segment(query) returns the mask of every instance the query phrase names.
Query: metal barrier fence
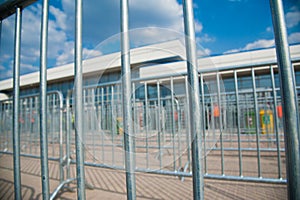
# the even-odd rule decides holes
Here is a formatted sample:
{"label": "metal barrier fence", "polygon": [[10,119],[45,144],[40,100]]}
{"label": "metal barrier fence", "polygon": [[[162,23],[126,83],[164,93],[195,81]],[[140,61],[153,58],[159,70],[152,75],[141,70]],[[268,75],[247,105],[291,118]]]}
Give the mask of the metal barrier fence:
{"label": "metal barrier fence", "polygon": [[[64,162],[66,162],[63,149],[65,145],[65,113],[63,113],[63,95],[58,91],[48,92],[47,99],[47,108],[46,112],[48,117],[46,128],[47,132],[47,137],[48,155],[50,160],[59,161],[59,180],[62,184],[64,180]],[[40,116],[41,114],[39,109],[40,103],[38,95],[27,95],[29,96],[20,97],[20,113],[18,118],[20,133],[20,155],[35,158],[41,158],[40,135],[40,128],[39,124],[41,119]],[[13,153],[13,125],[12,127],[13,112],[12,99],[0,101],[0,121],[1,127],[0,138],[0,142],[1,153],[6,153],[10,154]]]}
{"label": "metal barrier fence", "polygon": [[[226,88],[214,90],[212,86],[218,88],[218,79],[226,70],[219,72],[203,72],[199,74],[199,79],[204,85],[200,92],[203,117],[203,154],[201,158],[204,165],[204,177],[220,179],[231,179],[249,181],[276,182],[281,183],[286,182],[284,166],[284,146],[282,122],[281,98],[278,94],[279,89],[275,87],[274,68],[270,66],[270,87],[261,89],[255,88],[251,85],[246,89],[238,89],[238,74],[242,69],[235,69],[232,73],[235,90],[227,93]],[[136,165],[136,171],[147,172],[179,176],[183,180],[185,176],[192,176],[191,169],[191,140],[189,132],[187,90],[188,86],[187,76],[180,76],[140,79],[133,80],[132,86],[134,90],[132,100],[133,117],[132,121],[135,135]],[[85,164],[91,166],[124,169],[124,148],[121,86],[119,82],[114,82],[85,87],[83,91],[84,119],[83,124],[84,135],[82,139],[85,151]],[[70,175],[70,163],[76,163],[75,146],[74,100],[72,90],[68,94],[65,101],[63,96],[59,91],[47,93],[47,117],[48,153],[49,159],[59,161],[60,175],[60,181],[61,185],[74,180]],[[21,155],[40,158],[40,126],[39,95],[20,97],[20,114],[18,118],[20,125],[20,137]],[[2,153],[12,153],[12,120],[13,116],[12,99],[0,102],[1,141],[0,146]],[[250,169],[243,165],[248,162],[256,162],[258,167]],[[255,73],[265,69],[258,68],[251,73],[251,79],[256,80]],[[273,165],[267,166],[266,160],[272,160]]]}
{"label": "metal barrier fence", "polygon": [[[21,153],[36,156],[40,156],[40,151],[39,136],[40,130],[39,123],[40,119],[39,104],[39,95],[29,95],[31,96],[20,97],[20,114],[18,118],[20,130],[20,135]],[[48,102],[47,111],[48,119],[47,124],[47,128],[49,147],[49,156],[53,159],[59,159],[60,157],[59,151],[57,151],[57,144],[60,144],[61,138],[59,138],[65,135],[62,133],[64,120],[62,111],[63,103],[63,97],[61,93],[57,91],[58,92],[52,92],[47,95]],[[0,115],[1,127],[1,152],[12,152],[12,117],[13,119],[12,99],[6,100],[0,102],[1,116]]]}
{"label": "metal barrier fence", "polygon": [[[279,89],[275,87],[274,70],[272,65],[271,67],[269,88],[256,88],[254,83],[247,89],[238,89],[238,68],[232,74],[235,85],[235,91],[229,92],[217,90],[217,93],[201,88],[203,121],[203,156],[205,177],[251,181],[276,182],[281,183],[286,182],[284,166],[284,145],[282,121],[281,98],[278,94]],[[132,103],[133,115],[132,124],[134,124],[136,169],[138,171],[179,176],[191,176],[191,139],[189,133],[187,91],[188,85],[186,76],[137,79],[133,81],[133,99]],[[114,82],[85,87],[84,92],[84,132],[85,160],[87,165],[124,169],[124,152],[122,108],[121,100],[122,96],[120,82]],[[212,71],[199,74],[200,81],[207,87],[218,87],[222,84],[217,85],[218,78],[224,71],[214,73],[215,79],[211,79]],[[73,116],[72,93],[70,92],[67,98],[69,115]],[[67,117],[69,121],[68,132],[74,131],[73,117]],[[256,69],[252,68],[251,75],[252,82],[256,82],[255,72],[266,69]],[[250,169],[242,164],[248,162],[257,163],[257,167]],[[71,152],[75,152],[75,138],[70,136]],[[273,158],[273,165],[268,167],[266,161]],[[220,164],[212,159],[220,159]],[[232,161],[236,164],[233,171]],[[210,79],[206,81],[208,75]]]}
{"label": "metal barrier fence", "polygon": [[[1,20],[16,12],[13,85],[13,100],[1,102],[1,147],[4,152],[13,150],[15,199],[21,199],[20,153],[25,153],[41,159],[41,175],[43,199],[52,199],[65,184],[71,181],[69,170],[71,149],[75,148],[76,155],[77,195],[79,199],[85,199],[84,164],[94,166],[124,168],[125,162],[127,194],[127,199],[136,199],[134,171],[141,171],[180,176],[193,176],[193,199],[203,199],[204,186],[203,177],[254,181],[285,182],[281,163],[283,146],[279,120],[281,111],[274,81],[274,72],[271,65],[271,89],[262,91],[256,87],[256,78],[255,69],[251,68],[252,89],[245,91],[239,90],[238,71],[234,70],[234,91],[230,94],[223,92],[220,83],[220,72],[215,73],[214,89],[207,93],[204,85],[206,75],[204,71],[200,73],[200,93],[198,80],[192,0],[183,0],[184,22],[188,72],[186,77],[172,77],[166,81],[157,77],[152,80],[135,80],[132,87],[134,91],[140,87],[144,89],[145,98],[140,98],[131,92],[128,23],[128,0],[121,0],[121,32],[122,82],[122,92],[117,84],[100,85],[86,89],[84,95],[82,85],[82,0],[76,0],[75,66],[75,103],[66,98],[65,119],[62,104],[62,96],[58,93],[47,95],[47,67],[48,0],[43,0],[43,11],[41,27],[41,46],[40,91],[39,102],[37,96],[20,97],[20,53],[22,9],[35,1],[7,1],[1,5],[7,13],[1,13]],[[270,0],[274,29],[283,100],[284,123],[288,188],[289,199],[299,199],[299,116],[297,96],[288,47],[282,2],[278,0]],[[49,189],[48,158],[60,161],[60,184],[50,198]],[[277,159],[277,176],[266,174],[264,162],[265,152]],[[157,95],[153,97],[149,95],[148,86],[151,82],[156,86]],[[227,169],[228,159],[238,170],[237,175]],[[175,84],[180,81],[184,92],[180,95],[175,92]],[[257,166],[253,171],[247,169],[247,162],[256,162]],[[164,83],[171,92],[167,96],[161,93]],[[249,151],[253,160],[245,161],[245,156]],[[64,139],[66,143],[66,156],[63,156],[63,143]],[[65,139],[62,128],[64,122],[67,126]],[[72,124],[74,125],[75,139],[71,138]],[[38,145],[35,141],[37,131],[40,135]],[[67,175],[65,179],[63,166],[66,166]],[[58,145],[60,150],[58,155],[54,150]],[[125,125],[122,130],[122,117]],[[201,168],[204,161],[204,174]],[[124,109],[119,107],[121,101]],[[41,153],[36,157],[34,153]]]}

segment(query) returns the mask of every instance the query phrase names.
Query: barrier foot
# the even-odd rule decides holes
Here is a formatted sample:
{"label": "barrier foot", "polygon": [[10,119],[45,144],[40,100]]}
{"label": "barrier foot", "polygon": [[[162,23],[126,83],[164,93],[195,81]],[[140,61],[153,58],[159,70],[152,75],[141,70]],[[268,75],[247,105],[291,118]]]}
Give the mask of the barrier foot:
{"label": "barrier foot", "polygon": [[[50,198],[50,200],[53,200],[57,195],[60,190],[63,189],[65,184],[68,184],[74,181],[76,181],[76,178],[70,178],[72,179],[68,179],[64,181],[55,189]],[[68,188],[72,190],[72,189],[68,187]]]}

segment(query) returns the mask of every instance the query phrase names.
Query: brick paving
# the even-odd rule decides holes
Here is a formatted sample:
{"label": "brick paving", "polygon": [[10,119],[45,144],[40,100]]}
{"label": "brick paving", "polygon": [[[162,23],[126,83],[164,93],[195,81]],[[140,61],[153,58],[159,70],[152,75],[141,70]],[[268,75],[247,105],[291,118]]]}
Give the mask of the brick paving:
{"label": "brick paving", "polygon": [[[204,191],[205,199],[263,199],[287,199],[287,189],[285,184],[254,183],[233,181],[223,181],[219,180],[205,179],[205,189]],[[192,199],[192,178],[187,178],[182,182],[177,177],[140,173],[136,173],[136,189],[137,199]],[[116,170],[91,167],[85,167],[86,178],[86,182],[92,185],[94,189],[86,189],[86,195],[87,199],[126,199],[126,195],[125,172]],[[40,161],[37,159],[21,157],[22,185],[22,193],[23,199],[41,199]],[[0,154],[0,199],[14,199],[13,186],[13,169],[12,156]],[[59,167],[57,162],[49,161],[50,191],[52,191],[59,185]],[[71,192],[66,189],[60,193],[57,199],[76,199],[76,184],[74,182],[69,186],[75,190]],[[75,178],[75,167],[71,167],[71,176]]]}

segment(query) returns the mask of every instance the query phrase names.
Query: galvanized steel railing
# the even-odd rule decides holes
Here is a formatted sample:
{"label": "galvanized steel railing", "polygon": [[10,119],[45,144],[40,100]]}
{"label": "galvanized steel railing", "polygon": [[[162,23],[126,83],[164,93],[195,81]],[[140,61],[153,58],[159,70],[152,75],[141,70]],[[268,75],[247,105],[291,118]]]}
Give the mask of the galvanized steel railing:
{"label": "galvanized steel railing", "polygon": [[[20,132],[19,138],[20,146],[20,155],[30,157],[42,159],[41,150],[40,135],[41,129],[40,125],[41,121],[41,116],[39,95],[27,95],[29,96],[20,97],[20,101],[19,114],[17,118]],[[65,143],[64,131],[65,133],[64,125],[63,100],[63,95],[57,91],[49,92],[46,97],[47,103],[45,113],[48,116],[45,125],[45,130],[47,133],[46,137],[47,141],[47,159],[53,160],[59,162],[59,180],[62,184],[64,180],[64,152],[63,148]],[[0,113],[1,131],[0,135],[1,139],[1,153],[13,153],[12,137],[13,129],[11,122],[14,116],[13,112],[12,99],[0,101]],[[14,169],[18,167],[14,163]]]}
{"label": "galvanized steel railing", "polygon": [[[220,178],[234,180],[240,180],[276,182],[285,182],[281,163],[282,139],[277,107],[279,104],[275,86],[273,65],[270,69],[272,85],[269,90],[271,94],[267,96],[265,91],[260,91],[256,86],[256,79],[255,69],[251,68],[252,87],[250,91],[239,91],[238,70],[233,71],[235,89],[231,95],[222,91],[219,72],[215,73],[215,89],[207,95],[205,91],[205,73],[200,73],[200,92],[198,78],[192,4],[192,0],[184,0],[183,3],[188,73],[186,77],[180,79],[185,92],[177,97],[174,93],[174,77],[170,78],[169,87],[171,91],[170,96],[161,96],[161,83],[159,78],[153,78],[157,93],[154,98],[150,98],[138,99],[130,96],[130,88],[135,89],[136,85],[130,85],[130,64],[128,28],[128,0],[121,0],[121,29],[123,89],[119,96],[114,85],[106,85],[111,88],[109,101],[104,99],[105,90],[103,84],[91,89],[91,95],[98,94],[99,98],[91,96],[83,95],[82,72],[82,0],[76,0],[75,69],[75,105],[71,110],[69,99],[66,104],[66,138],[63,137],[63,125],[62,98],[60,94],[56,93],[59,105],[57,112],[56,100],[47,97],[47,84],[46,63],[47,41],[48,1],[43,0],[43,8],[41,42],[40,94],[39,101],[37,96],[20,98],[19,87],[20,73],[21,13],[24,1],[12,1],[10,10],[15,9],[16,16],[15,31],[15,45],[13,87],[14,94],[13,102],[9,101],[1,102],[1,121],[5,123],[1,128],[1,140],[3,151],[11,151],[11,142],[14,161],[14,177],[15,199],[21,199],[20,158],[22,148],[32,156],[41,158],[42,173],[41,178],[44,199],[53,198],[62,187],[74,179],[70,178],[70,150],[74,145],[76,153],[77,175],[77,194],[79,199],[85,199],[84,163],[92,166],[124,168],[124,161],[126,171],[127,199],[135,199],[135,184],[134,171],[140,171],[179,176],[193,176],[194,199],[204,199],[204,193],[203,176],[210,178]],[[295,83],[288,48],[282,4],[281,0],[270,0],[273,19],[279,69],[284,120],[283,122],[287,163],[288,194],[291,199],[299,199],[299,154],[299,115]],[[50,198],[49,191],[48,158],[48,147],[53,150],[58,145],[60,149],[58,157],[53,156],[60,161],[60,184]],[[263,151],[274,151],[277,162],[277,177],[264,177],[263,162]],[[257,164],[256,177],[244,174],[246,167],[243,163],[244,153],[249,150],[254,151]],[[238,168],[238,175],[226,174],[226,154],[228,150],[237,152]],[[209,172],[210,157],[217,154],[219,161],[219,174]],[[135,163],[135,157],[140,149],[145,149],[144,167],[139,167],[139,163]],[[63,143],[64,139],[66,144],[67,178],[63,176]],[[110,147],[112,163],[105,163],[106,155],[102,152]],[[150,80],[136,80],[133,84],[143,84],[145,94]],[[39,133],[40,157],[33,154],[38,151],[35,141],[36,133]],[[230,116],[236,116],[236,122],[229,127],[227,121]],[[86,161],[84,159],[84,153],[93,155],[91,162]],[[75,142],[71,140],[72,124],[74,122],[75,136]],[[170,158],[164,160],[164,151],[172,151]],[[123,114],[116,104],[122,98]],[[59,115],[59,121],[48,118],[54,115]],[[114,132],[124,132],[124,137],[116,136]],[[58,130],[59,145],[55,141],[56,130]],[[152,162],[157,162],[158,170],[151,167]],[[49,120],[54,125],[50,131],[47,124]],[[102,154],[102,162],[98,162],[96,155]],[[121,155],[121,162],[117,163],[114,157]],[[83,123],[84,116],[89,116],[87,123]],[[248,119],[244,130],[243,117]],[[269,122],[264,125],[260,122],[268,118]],[[244,147],[244,140],[248,141],[249,147]],[[123,116],[124,122],[122,131],[122,121],[118,116]],[[29,134],[30,141],[26,141],[25,134]],[[19,118],[24,114],[30,116],[23,119]],[[275,126],[267,126],[272,120]],[[11,118],[12,126],[6,123]],[[122,152],[116,151],[120,145]],[[253,106],[248,106],[247,102],[251,102]],[[38,123],[32,120],[36,116]],[[91,102],[84,100],[87,96]],[[275,118],[271,120],[271,112]],[[217,114],[212,118],[212,112]],[[234,147],[227,145],[235,143]],[[151,153],[156,154],[153,159]],[[259,94],[265,95],[262,99]],[[88,134],[83,134],[84,129]],[[136,138],[139,134],[143,137]],[[243,134],[245,130],[250,132]],[[51,134],[51,138],[46,137]],[[184,153],[180,151],[186,149]],[[55,128],[58,124],[59,129]]]}
{"label": "galvanized steel railing", "polygon": [[[284,150],[283,142],[282,117],[278,113],[278,104],[282,103],[276,92],[274,74],[270,74],[271,84],[268,89],[249,88],[248,90],[238,90],[238,69],[233,72],[236,91],[229,92],[217,90],[217,94],[201,90],[203,110],[203,129],[204,165],[205,177],[228,178],[225,165],[226,157],[224,153],[237,152],[238,168],[239,174],[232,178],[240,180],[252,180],[268,182],[285,182],[281,154]],[[187,88],[185,76],[179,76],[168,79],[164,78],[159,79],[155,78],[146,80],[138,79],[133,82],[134,93],[132,106],[133,110],[133,119],[137,157],[136,170],[147,172],[179,175],[186,176],[186,172],[181,174],[181,170],[190,173],[191,167],[190,144],[186,90],[176,94],[174,87],[174,78],[176,82],[176,87]],[[84,89],[84,121],[86,157],[86,164],[96,166],[124,168],[123,145],[122,109],[121,100],[122,96],[120,83],[116,82],[90,86]],[[272,155],[277,164],[273,166],[274,176],[265,175],[261,163],[265,156],[260,155],[265,152],[273,152]],[[243,155],[250,151],[252,156],[256,154],[256,159],[251,160],[257,163],[257,169],[250,172],[243,169]],[[213,153],[220,151],[220,172],[215,171],[211,172],[207,162]],[[220,116],[213,116],[215,105],[220,108]],[[213,84],[205,82],[205,73],[201,73],[199,77],[204,84]],[[161,97],[163,87],[169,95]],[[255,80],[255,76],[252,69],[252,80]],[[263,123],[263,119],[267,119],[267,125]],[[151,94],[149,90],[157,92]],[[71,92],[67,100],[71,99]],[[218,82],[216,77],[213,82]],[[138,95],[142,91],[143,95]],[[69,129],[72,129],[70,124]]]}

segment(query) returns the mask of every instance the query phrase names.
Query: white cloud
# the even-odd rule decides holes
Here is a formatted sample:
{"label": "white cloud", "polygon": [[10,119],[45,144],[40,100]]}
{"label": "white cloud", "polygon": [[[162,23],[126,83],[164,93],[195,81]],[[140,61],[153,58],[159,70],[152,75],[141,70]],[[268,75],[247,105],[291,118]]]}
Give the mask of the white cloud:
{"label": "white cloud", "polygon": [[31,64],[22,63],[20,67],[24,69],[22,70],[25,70],[29,72],[33,72],[38,70],[40,68],[37,66],[35,66]]}
{"label": "white cloud", "polygon": [[91,49],[83,48],[83,53],[82,51],[83,57],[84,58],[90,58],[102,55],[102,52],[97,50]]}
{"label": "white cloud", "polygon": [[289,43],[292,44],[296,43],[300,43],[300,32],[297,32],[290,34],[288,38]]}
{"label": "white cloud", "polygon": [[[159,42],[178,38],[179,33],[183,34],[183,14],[182,5],[175,0],[130,0],[130,29],[141,28],[145,28],[134,36],[138,37],[132,37],[134,43],[139,44],[149,43],[150,41]],[[83,57],[90,57],[97,56],[102,54],[101,50],[95,49],[98,44],[114,34],[119,33],[120,25],[120,9],[119,1],[88,1],[84,2],[83,19],[83,44],[87,44],[83,49]],[[74,58],[74,14],[75,2],[72,0],[65,0],[61,2],[62,7],[55,7],[51,4],[49,8],[48,37],[48,66],[60,65],[73,62]],[[24,66],[21,70],[21,74],[27,73],[37,69],[39,65],[40,47],[40,31],[41,11],[42,7],[40,3],[36,3],[24,9],[23,13],[22,32],[21,65]],[[10,54],[0,55],[1,64],[8,71],[12,68],[13,52],[14,17],[11,17],[2,21],[2,38],[1,51],[10,52]],[[195,29],[197,33],[203,32],[203,26],[201,22],[195,20]],[[155,30],[150,27],[158,27],[168,30],[171,34],[162,34],[163,32]],[[210,37],[206,35],[202,38],[202,41],[210,41]],[[1,69],[1,74],[4,74],[3,69]]]}
{"label": "white cloud", "polygon": [[[225,52],[224,53],[224,54],[240,52],[240,51],[255,50],[253,49],[268,48],[273,47],[275,46],[275,42],[273,39],[269,40],[264,39],[260,39],[250,43],[246,44],[245,47],[236,49],[229,50]],[[291,44],[300,43],[300,32],[297,32],[293,33],[288,36],[288,40],[289,44]]]}
{"label": "white cloud", "polygon": [[271,47],[275,45],[274,40],[271,40],[261,39],[259,40],[258,40],[254,42],[248,44],[242,49],[247,50],[256,49],[263,48],[267,48]]}
{"label": "white cloud", "polygon": [[214,42],[215,40],[215,38],[211,37],[207,34],[204,34],[196,38],[197,43],[203,43],[204,42],[205,43],[210,42]]}
{"label": "white cloud", "polygon": [[211,50],[207,48],[203,49],[198,49],[197,52],[197,57],[202,57],[209,56],[211,54]]}
{"label": "white cloud", "polygon": [[57,54],[58,53],[56,60],[56,65],[62,65],[69,61],[73,61],[71,60],[74,59],[74,42],[64,42],[64,43],[60,45],[64,47],[63,48],[64,50],[59,52],[58,50]]}
{"label": "white cloud", "polygon": [[[184,31],[183,18],[183,12],[182,5],[175,0],[163,0],[165,1],[157,0],[130,0],[130,7],[131,15],[133,15],[132,22],[133,23],[139,26],[142,25],[142,27],[153,26],[174,29],[174,31],[182,32]],[[200,21],[195,21],[195,31],[199,33],[202,31],[203,27]]]}
{"label": "white cloud", "polygon": [[66,25],[67,20],[67,16],[66,13],[59,9],[52,6],[50,6],[50,13],[52,13],[55,18],[56,24],[57,22],[57,27],[61,28],[62,30],[66,30],[67,24]]}
{"label": "white cloud", "polygon": [[154,27],[147,27],[143,28],[140,28],[132,30],[130,32],[131,43],[132,43],[134,47],[139,46],[144,46],[144,45],[156,43],[171,40],[180,39],[184,38],[184,35],[182,33],[172,30],[174,29],[169,29]]}
{"label": "white cloud", "polygon": [[245,47],[237,49],[227,50],[229,51],[224,52],[224,54],[240,52],[241,51],[245,51],[264,48],[269,48],[274,46],[275,44],[274,40],[273,39],[269,40],[263,39],[259,39],[261,40],[257,40],[253,42],[246,44]]}
{"label": "white cloud", "polygon": [[[183,14],[182,5],[175,0],[166,0],[162,1],[160,0],[130,0],[129,3],[130,30],[138,28],[157,27],[171,29],[175,31],[183,33]],[[119,1],[96,1],[90,4],[88,0],[87,2],[83,4],[83,40],[92,46],[96,46],[105,39],[120,32],[120,8]],[[74,7],[74,1],[70,0],[62,1],[63,7],[68,16],[69,23],[74,20],[72,10]],[[197,33],[201,32],[203,28],[201,22],[195,20],[195,29]],[[156,38],[161,41],[160,37]]]}
{"label": "white cloud", "polygon": [[266,30],[268,32],[272,32],[273,31],[272,27],[267,27]]}
{"label": "white cloud", "polygon": [[294,7],[290,9],[292,10],[288,12],[287,12],[285,16],[286,18],[286,25],[288,28],[292,28],[298,25],[300,21],[300,11],[296,9],[298,8]]}
{"label": "white cloud", "polygon": [[222,54],[227,54],[236,53],[242,51],[242,49],[232,49],[227,51],[226,51]]}
{"label": "white cloud", "polygon": [[[56,65],[58,66],[61,65],[66,64],[66,61],[70,61],[69,63],[73,61],[74,59],[74,41],[64,42],[63,47],[64,51],[62,51],[60,55],[59,54],[56,61]],[[100,51],[92,49],[83,48],[82,52],[83,56],[83,59],[91,58],[97,56],[102,55],[102,53]]]}
{"label": "white cloud", "polygon": [[198,33],[202,32],[203,26],[200,22],[196,21],[195,22],[195,32],[197,33],[198,31]]}

